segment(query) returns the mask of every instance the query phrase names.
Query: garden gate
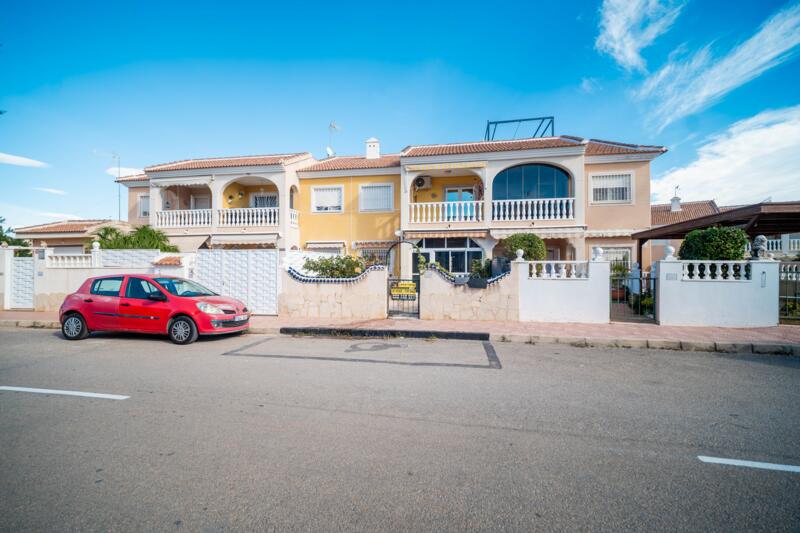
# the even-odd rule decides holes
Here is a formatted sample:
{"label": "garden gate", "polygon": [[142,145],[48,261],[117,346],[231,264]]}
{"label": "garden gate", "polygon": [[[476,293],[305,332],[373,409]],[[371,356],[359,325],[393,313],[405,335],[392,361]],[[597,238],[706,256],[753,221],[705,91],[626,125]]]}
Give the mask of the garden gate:
{"label": "garden gate", "polygon": [[10,307],[13,309],[32,309],[35,307],[34,288],[34,257],[13,257],[11,260],[11,267],[10,272],[11,276]]}
{"label": "garden gate", "polygon": [[389,317],[419,317],[419,302],[420,298],[418,281],[411,279],[389,278],[387,289],[387,309]]}
{"label": "garden gate", "polygon": [[800,262],[782,262],[779,267],[779,313],[780,321],[784,323],[791,323],[796,324],[800,323]]}
{"label": "garden gate", "polygon": [[657,276],[653,273],[640,271],[636,267],[631,271],[621,273],[620,269],[612,270],[610,279],[611,321],[638,322],[656,323],[656,290]]}

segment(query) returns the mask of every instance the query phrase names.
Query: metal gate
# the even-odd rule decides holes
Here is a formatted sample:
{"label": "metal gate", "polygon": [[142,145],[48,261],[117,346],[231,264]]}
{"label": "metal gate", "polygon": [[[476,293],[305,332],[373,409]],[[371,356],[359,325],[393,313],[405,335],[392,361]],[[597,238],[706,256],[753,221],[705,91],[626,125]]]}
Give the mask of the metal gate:
{"label": "metal gate", "polygon": [[389,278],[387,287],[388,313],[388,317],[419,317],[419,304],[420,298],[418,281],[411,279]]}
{"label": "metal gate", "polygon": [[34,257],[13,257],[11,260],[11,293],[10,304],[12,309],[33,309],[35,305],[34,298]]}
{"label": "metal gate", "polygon": [[277,315],[278,274],[278,251],[269,249],[236,250],[212,249],[210,250],[197,250],[195,277],[199,283],[220,294],[238,299],[245,303],[252,313]]}
{"label": "metal gate", "polygon": [[800,324],[800,262],[782,262],[779,267],[780,268],[779,283],[779,309],[780,321],[784,323]]}
{"label": "metal gate", "polygon": [[635,270],[624,274],[612,274],[610,280],[611,321],[640,322],[647,322],[654,323],[656,319],[656,288],[657,278],[648,272],[640,272]]}

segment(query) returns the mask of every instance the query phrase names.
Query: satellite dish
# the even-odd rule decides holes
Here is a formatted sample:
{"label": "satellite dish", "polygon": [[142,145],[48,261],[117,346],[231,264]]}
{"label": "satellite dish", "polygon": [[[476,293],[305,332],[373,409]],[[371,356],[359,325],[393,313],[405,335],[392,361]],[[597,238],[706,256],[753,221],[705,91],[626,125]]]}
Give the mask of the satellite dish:
{"label": "satellite dish", "polygon": [[331,146],[327,146],[326,148],[326,152],[329,158],[334,156],[335,154]]}

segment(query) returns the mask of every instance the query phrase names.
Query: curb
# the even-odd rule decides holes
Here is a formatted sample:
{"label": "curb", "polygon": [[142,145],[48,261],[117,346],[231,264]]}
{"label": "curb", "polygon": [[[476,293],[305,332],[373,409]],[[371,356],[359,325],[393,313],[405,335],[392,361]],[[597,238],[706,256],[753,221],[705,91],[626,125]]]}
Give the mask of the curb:
{"label": "curb", "polygon": [[[342,337],[413,338],[453,340],[468,340],[536,344],[559,344],[577,347],[658,349],[665,350],[743,354],[800,356],[800,344],[723,342],[705,341],[687,341],[656,339],[626,339],[579,337],[532,336],[521,334],[492,334],[480,332],[464,332],[425,330],[396,330],[308,327],[252,327],[247,331],[251,334]],[[11,320],[0,320],[0,327],[10,327],[44,329],[61,329],[59,321]]]}

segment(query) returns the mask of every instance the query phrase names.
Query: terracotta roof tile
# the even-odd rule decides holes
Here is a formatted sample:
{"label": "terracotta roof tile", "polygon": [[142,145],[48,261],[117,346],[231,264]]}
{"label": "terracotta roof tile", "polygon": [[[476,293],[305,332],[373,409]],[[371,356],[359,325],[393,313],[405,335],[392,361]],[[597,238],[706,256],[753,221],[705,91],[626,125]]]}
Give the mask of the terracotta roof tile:
{"label": "terracotta roof tile", "polygon": [[88,219],[86,220],[73,220],[61,221],[15,229],[15,234],[18,235],[22,233],[83,233],[95,226],[112,221],[109,219]]}
{"label": "terracotta roof tile", "polygon": [[586,140],[580,137],[567,135],[562,136],[512,140],[486,141],[465,143],[409,146],[401,153],[405,157],[451,155],[522,150],[541,149],[571,147],[586,145],[586,155],[608,155],[642,153],[660,153],[666,151],[665,147],[648,145],[640,145],[592,139]]}
{"label": "terracotta roof tile", "polygon": [[302,169],[301,172],[333,171],[338,170],[365,169],[389,168],[400,167],[400,154],[387,154],[378,158],[368,159],[363,156],[336,156],[321,161],[308,167]]}
{"label": "terracotta roof tile", "polygon": [[182,258],[179,256],[165,256],[158,259],[152,263],[155,266],[182,266]]}
{"label": "terracotta roof tile", "polygon": [[115,182],[120,183],[147,181],[150,179],[146,174],[136,174],[138,175],[123,176],[115,180]]}
{"label": "terracotta roof tile", "polygon": [[659,204],[651,205],[651,223],[653,227],[687,221],[704,216],[720,213],[721,210],[712,199],[705,201],[681,202],[681,211],[671,212],[671,204]]}
{"label": "terracotta roof tile", "polygon": [[304,156],[310,156],[308,152],[252,156],[243,156],[197,159],[183,160],[151,166],[145,169],[146,172],[152,172],[182,170],[188,170],[245,166],[266,166],[284,164],[289,163]]}

